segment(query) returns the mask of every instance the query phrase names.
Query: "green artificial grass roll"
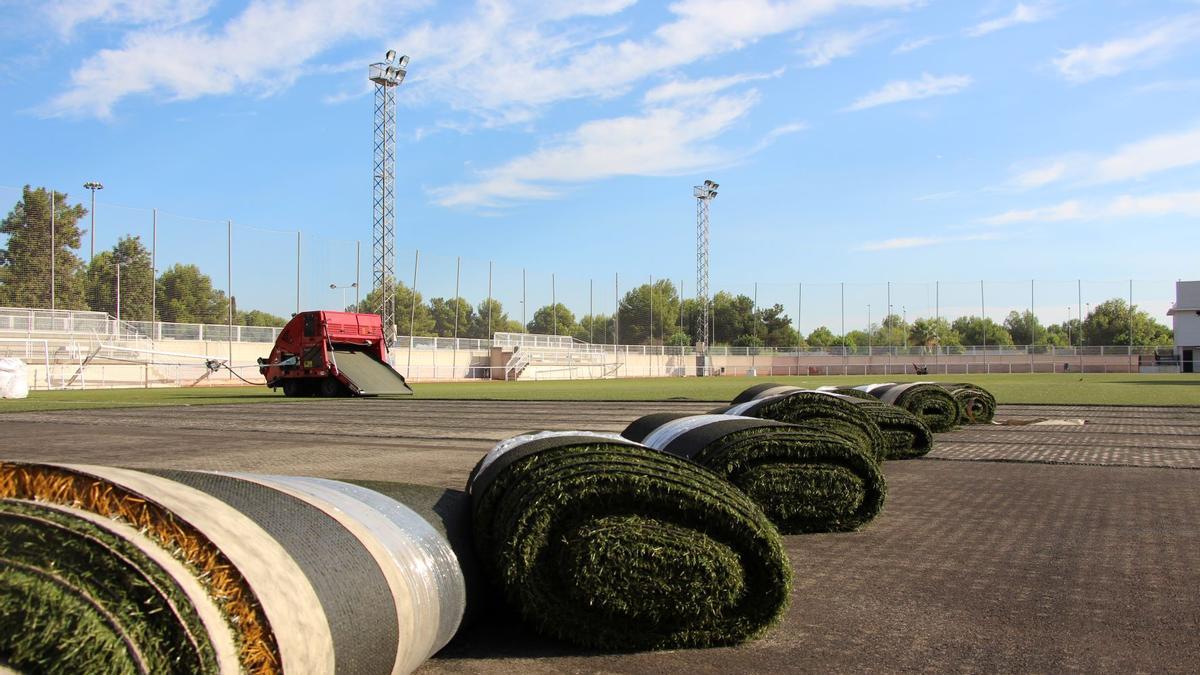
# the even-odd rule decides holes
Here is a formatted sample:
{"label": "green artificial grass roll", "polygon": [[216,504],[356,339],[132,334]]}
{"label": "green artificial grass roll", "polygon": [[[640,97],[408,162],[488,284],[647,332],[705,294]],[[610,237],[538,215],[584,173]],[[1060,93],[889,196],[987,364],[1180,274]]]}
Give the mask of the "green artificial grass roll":
{"label": "green artificial grass roll", "polygon": [[902,384],[890,383],[863,385],[855,388],[877,397],[881,402],[898,406],[912,413],[922,420],[935,433],[950,431],[957,426],[962,415],[960,403],[942,387],[932,382],[915,382]]}
{"label": "green artificial grass roll", "polygon": [[133,470],[108,467],[0,462],[0,619],[0,663],[31,672],[332,673],[388,673],[412,671],[453,637],[463,615],[467,589],[457,554],[436,526],[392,497],[358,485],[316,478],[167,470]]}
{"label": "green artificial grass roll", "polygon": [[818,423],[792,424],[725,414],[691,415],[676,413],[662,413],[645,416],[631,423],[622,435],[647,446],[692,460],[724,477],[756,501],[783,534],[852,531],[873,519],[882,509],[887,486],[872,454],[853,439],[831,432]]}
{"label": "green artificial grass roll", "polygon": [[925,423],[915,415],[902,408],[882,402],[870,394],[856,389],[835,387],[821,387],[818,391],[827,391],[844,395],[873,421],[880,429],[886,448],[886,456],[888,460],[910,459],[926,455],[933,447],[933,433]]}
{"label": "green artificial grass roll", "polygon": [[759,637],[780,618],[788,602],[791,568],[776,530],[754,501],[714,473],[693,462],[628,441],[616,435],[585,432],[541,432],[519,436],[498,444],[474,467],[469,480],[476,547],[483,569],[505,600],[537,631],[579,645],[617,651],[727,645]]}
{"label": "green artificial grass roll", "polygon": [[768,383],[748,388],[733,400],[731,405],[710,411],[715,414],[739,415],[792,423],[812,423],[844,436],[854,438],[861,447],[878,461],[886,459],[887,447],[878,425],[860,409],[856,402],[839,393],[807,390],[798,387]]}
{"label": "green artificial grass roll", "polygon": [[996,407],[996,401],[993,395],[982,387],[969,383],[939,383],[959,402],[962,412],[960,423],[971,424],[990,424],[994,418]]}

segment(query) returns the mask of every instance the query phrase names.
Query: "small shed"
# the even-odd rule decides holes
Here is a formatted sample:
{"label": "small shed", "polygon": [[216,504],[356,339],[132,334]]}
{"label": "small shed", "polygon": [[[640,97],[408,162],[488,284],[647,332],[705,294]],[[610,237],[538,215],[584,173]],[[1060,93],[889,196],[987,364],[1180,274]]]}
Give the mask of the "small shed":
{"label": "small shed", "polygon": [[1177,294],[1175,304],[1167,313],[1172,317],[1176,357],[1180,363],[1180,371],[1187,373],[1200,372],[1196,365],[1200,360],[1200,281],[1180,281],[1175,284]]}

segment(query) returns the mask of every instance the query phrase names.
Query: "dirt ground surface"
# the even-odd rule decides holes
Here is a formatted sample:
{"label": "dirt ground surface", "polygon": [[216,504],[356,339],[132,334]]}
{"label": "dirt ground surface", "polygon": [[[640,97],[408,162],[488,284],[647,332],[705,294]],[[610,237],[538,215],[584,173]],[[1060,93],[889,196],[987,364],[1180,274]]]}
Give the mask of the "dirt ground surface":
{"label": "dirt ground surface", "polygon": [[[890,493],[883,514],[858,533],[784,537],[795,575],[790,608],[781,624],[762,640],[732,648],[625,654],[592,653],[536,636],[510,617],[489,618],[463,630],[421,673],[600,672],[970,671],[1195,671],[1200,649],[1200,408],[1007,405],[996,416],[1004,421],[1065,420],[1068,425],[976,426],[941,435],[927,458],[885,464]],[[619,431],[639,415],[662,411],[705,412],[716,403],[512,402],[420,400],[318,400],[303,403],[0,414],[0,458],[147,467],[248,471],[411,482],[462,488],[469,470],[494,443],[516,433],[544,429]]]}

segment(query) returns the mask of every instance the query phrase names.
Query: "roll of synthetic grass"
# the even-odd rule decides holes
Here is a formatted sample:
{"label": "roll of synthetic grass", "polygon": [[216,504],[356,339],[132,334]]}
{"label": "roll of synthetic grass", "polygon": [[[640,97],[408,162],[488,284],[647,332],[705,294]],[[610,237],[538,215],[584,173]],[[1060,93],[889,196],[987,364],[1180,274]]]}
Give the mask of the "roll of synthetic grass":
{"label": "roll of synthetic grass", "polygon": [[99,672],[403,673],[412,671],[454,635],[463,614],[467,590],[458,558],[448,541],[425,518],[388,496],[348,483],[312,478],[0,462],[0,659],[17,671],[74,673]]}
{"label": "roll of synthetic grass", "polygon": [[857,441],[823,429],[817,423],[789,424],[748,417],[719,414],[698,415],[659,413],[637,419],[622,432],[622,436],[655,449],[692,460],[717,473],[754,499],[783,534],[852,531],[873,519],[882,510],[887,486],[873,455]]}
{"label": "roll of synthetic grass", "polygon": [[996,402],[994,396],[982,387],[969,383],[938,383],[944,388],[957,400],[962,411],[962,417],[959,423],[970,424],[990,424],[994,418],[996,407]]}
{"label": "roll of synthetic grass", "polygon": [[819,388],[818,391],[825,391],[844,395],[875,422],[882,434],[886,448],[886,458],[890,460],[910,459],[926,455],[933,447],[933,434],[927,425],[915,415],[894,405],[883,403],[871,394],[855,389],[829,386]]}
{"label": "roll of synthetic grass", "polygon": [[747,496],[714,473],[693,462],[628,441],[616,435],[585,432],[544,432],[521,435],[498,444],[473,468],[467,488],[472,498],[474,535],[480,563],[504,599],[537,631],[579,645],[616,651],[724,645],[759,637],[780,618],[788,600],[791,570],[776,530],[761,509]]}
{"label": "roll of synthetic grass", "polygon": [[958,401],[944,388],[933,382],[914,382],[912,383],[886,383],[863,385],[854,388],[878,398],[881,402],[898,406],[912,413],[922,420],[934,433],[949,431],[957,426],[962,415],[962,410]]}
{"label": "roll of synthetic grass", "polygon": [[734,398],[731,405],[713,410],[714,414],[740,415],[790,423],[812,422],[828,430],[853,439],[879,462],[887,458],[887,447],[879,427],[855,402],[844,395],[833,392],[808,390],[793,386],[768,383],[750,387]]}

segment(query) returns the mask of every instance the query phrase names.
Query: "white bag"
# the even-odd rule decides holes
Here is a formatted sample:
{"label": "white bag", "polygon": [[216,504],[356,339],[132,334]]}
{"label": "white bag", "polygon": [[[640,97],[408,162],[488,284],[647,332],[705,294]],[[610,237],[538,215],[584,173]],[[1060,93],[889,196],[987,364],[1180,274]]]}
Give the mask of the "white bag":
{"label": "white bag", "polygon": [[0,358],[0,398],[9,399],[22,399],[28,396],[29,388],[26,364],[17,358]]}

